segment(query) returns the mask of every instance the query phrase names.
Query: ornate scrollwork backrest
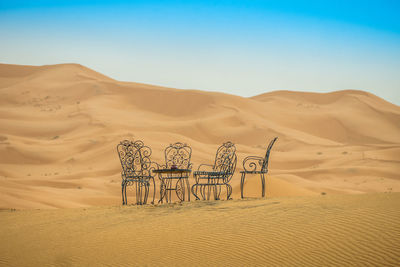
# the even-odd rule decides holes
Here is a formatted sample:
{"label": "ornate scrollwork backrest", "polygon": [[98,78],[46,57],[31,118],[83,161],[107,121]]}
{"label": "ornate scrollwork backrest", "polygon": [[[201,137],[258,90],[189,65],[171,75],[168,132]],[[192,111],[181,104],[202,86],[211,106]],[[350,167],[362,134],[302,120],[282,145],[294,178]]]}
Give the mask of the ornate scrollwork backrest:
{"label": "ornate scrollwork backrest", "polygon": [[174,165],[179,169],[191,169],[192,165],[190,162],[191,158],[192,149],[186,144],[180,143],[182,142],[178,142],[173,144],[172,144],[166,148],[164,152],[165,154],[165,160],[166,168],[171,168],[173,164]]}
{"label": "ornate scrollwork backrest", "polygon": [[270,143],[267,149],[263,164],[261,170],[261,171],[265,172],[268,171],[268,164],[271,150],[274,144],[278,138],[279,137],[275,137]]}
{"label": "ornate scrollwork backrest", "polygon": [[213,168],[214,171],[228,174],[228,177],[231,177],[233,174],[236,166],[237,158],[236,153],[236,149],[235,145],[231,142],[226,142],[217,149],[215,161]]}
{"label": "ornate scrollwork backrest", "polygon": [[151,170],[155,168],[150,159],[150,157],[152,152],[149,146],[145,146],[143,142],[139,140],[135,141],[124,140],[117,145],[117,149],[119,156],[122,168],[122,175],[124,179],[129,178],[151,176]]}

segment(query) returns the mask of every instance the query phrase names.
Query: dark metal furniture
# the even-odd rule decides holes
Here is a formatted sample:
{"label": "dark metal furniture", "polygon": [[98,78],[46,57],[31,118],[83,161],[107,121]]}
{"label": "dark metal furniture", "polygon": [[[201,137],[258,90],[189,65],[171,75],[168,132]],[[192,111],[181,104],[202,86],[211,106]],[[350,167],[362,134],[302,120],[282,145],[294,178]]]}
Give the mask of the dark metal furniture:
{"label": "dark metal furniture", "polygon": [[244,184],[246,174],[260,174],[262,187],[262,197],[265,197],[265,176],[268,172],[268,163],[271,149],[274,144],[278,138],[279,137],[275,137],[270,143],[267,149],[267,151],[264,158],[255,156],[250,156],[246,157],[243,161],[243,165],[244,171],[241,171],[241,182],[240,186],[241,190],[241,198],[244,198],[243,194]]}
{"label": "dark metal furniture", "polygon": [[176,191],[175,192],[177,196],[180,201],[184,201],[186,195],[189,202],[190,200],[190,190],[185,189],[186,187],[190,188],[189,181],[188,183],[188,178],[191,172],[191,169],[159,169],[152,172],[159,174],[160,180],[161,181],[160,188],[160,196],[159,203],[163,203],[164,198],[168,204],[172,199],[172,191]]}
{"label": "dark metal furniture", "polygon": [[220,196],[222,187],[226,187],[227,200],[228,198],[229,200],[232,193],[232,188],[229,183],[234,173],[236,166],[237,159],[236,152],[236,148],[234,144],[230,142],[226,142],[217,149],[214,165],[203,164],[199,166],[198,171],[194,171],[195,184],[192,186],[191,191],[198,201],[201,195],[203,200],[209,200],[212,192],[215,200],[220,199]]}
{"label": "dark metal furniture", "polygon": [[139,140],[135,141],[123,140],[117,146],[117,150],[120,160],[122,168],[121,177],[122,175],[122,204],[127,205],[127,197],[126,190],[127,186],[134,186],[136,191],[136,204],[146,204],[149,195],[150,189],[153,189],[153,194],[152,203],[154,203],[155,193],[155,182],[153,177],[151,171],[157,168],[157,163],[151,161],[150,157],[152,152],[149,146],[145,146],[143,142]]}
{"label": "dark metal furniture", "polygon": [[172,201],[172,191],[176,191],[175,192],[177,196],[180,201],[185,201],[185,196],[188,201],[190,201],[190,185],[188,179],[191,172],[192,164],[190,163],[192,150],[188,145],[178,142],[168,146],[164,151],[165,159],[165,165],[161,166],[159,170],[152,171],[159,175],[160,182],[160,198],[159,203],[165,199],[167,203]]}

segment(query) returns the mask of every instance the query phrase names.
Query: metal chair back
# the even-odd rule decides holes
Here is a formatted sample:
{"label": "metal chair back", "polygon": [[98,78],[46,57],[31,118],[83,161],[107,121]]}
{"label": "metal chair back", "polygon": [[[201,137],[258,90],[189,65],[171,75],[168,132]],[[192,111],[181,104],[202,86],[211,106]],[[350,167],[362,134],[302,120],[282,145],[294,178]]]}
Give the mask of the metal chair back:
{"label": "metal chair back", "polygon": [[122,168],[122,176],[126,179],[132,178],[149,177],[151,176],[151,170],[155,167],[152,167],[152,163],[150,157],[152,153],[151,147],[145,146],[143,142],[139,140],[135,141],[124,140],[117,145],[117,149],[119,156]]}
{"label": "metal chair back", "polygon": [[268,164],[271,150],[274,144],[278,138],[279,137],[275,137],[270,143],[267,149],[266,153],[261,170],[263,172],[267,172],[268,170]]}
{"label": "metal chair back", "polygon": [[231,142],[226,142],[217,149],[215,161],[213,167],[213,171],[216,172],[222,172],[229,181],[232,176],[236,167],[237,159],[236,153],[236,149],[235,145]]}
{"label": "metal chair back", "polygon": [[174,166],[179,169],[191,169],[192,165],[190,162],[191,160],[192,149],[186,144],[179,142],[172,144],[167,147],[164,152],[165,156],[165,167],[170,169],[173,165]]}

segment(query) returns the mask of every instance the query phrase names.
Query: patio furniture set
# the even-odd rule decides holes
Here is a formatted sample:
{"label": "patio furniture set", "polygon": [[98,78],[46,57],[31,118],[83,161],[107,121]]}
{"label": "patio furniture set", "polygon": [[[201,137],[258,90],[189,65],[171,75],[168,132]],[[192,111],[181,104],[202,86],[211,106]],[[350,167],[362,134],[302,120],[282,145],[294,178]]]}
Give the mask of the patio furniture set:
{"label": "patio furniture set", "polygon": [[[226,199],[230,199],[232,192],[232,187],[230,183],[235,171],[237,162],[236,149],[235,145],[231,142],[223,143],[217,150],[213,165],[201,164],[198,168],[198,170],[193,172],[194,184],[190,188],[189,179],[193,167],[191,160],[192,149],[186,144],[178,142],[170,145],[164,150],[165,164],[161,165],[151,160],[152,149],[139,140],[135,141],[123,140],[117,146],[117,150],[120,160],[122,168],[122,204],[127,205],[127,186],[133,186],[136,197],[136,204],[146,204],[149,198],[154,205],[156,190],[155,176],[157,175],[160,181],[159,190],[160,195],[158,203],[168,202],[172,202],[174,195],[181,201],[190,201],[191,193],[198,200],[209,200],[212,198],[219,200],[223,191],[226,193]],[[276,136],[270,143],[264,157],[248,156],[243,161],[243,171],[241,171],[241,182],[240,186],[242,199],[246,174],[259,174],[261,179],[261,191],[262,197],[265,197],[265,176],[268,172],[268,161],[272,147],[278,138]]]}

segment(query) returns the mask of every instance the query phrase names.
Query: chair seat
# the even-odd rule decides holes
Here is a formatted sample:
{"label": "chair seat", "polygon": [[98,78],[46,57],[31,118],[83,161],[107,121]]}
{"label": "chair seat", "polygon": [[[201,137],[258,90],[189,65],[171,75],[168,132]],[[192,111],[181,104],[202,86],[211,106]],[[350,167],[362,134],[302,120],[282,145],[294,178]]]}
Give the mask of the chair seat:
{"label": "chair seat", "polygon": [[205,183],[200,182],[193,185],[198,186],[220,186],[227,185],[227,183],[225,182],[211,183],[213,182],[203,182]]}
{"label": "chair seat", "polygon": [[154,177],[150,176],[133,176],[131,177],[127,177],[123,180],[132,181],[147,179],[150,179]]}
{"label": "chair seat", "polygon": [[241,173],[244,174],[242,173],[249,174],[258,174],[267,173],[267,171],[240,171],[240,173]]}
{"label": "chair seat", "polygon": [[172,175],[170,176],[160,176],[159,179],[163,181],[171,180],[175,180],[188,179],[189,177],[189,175]]}

